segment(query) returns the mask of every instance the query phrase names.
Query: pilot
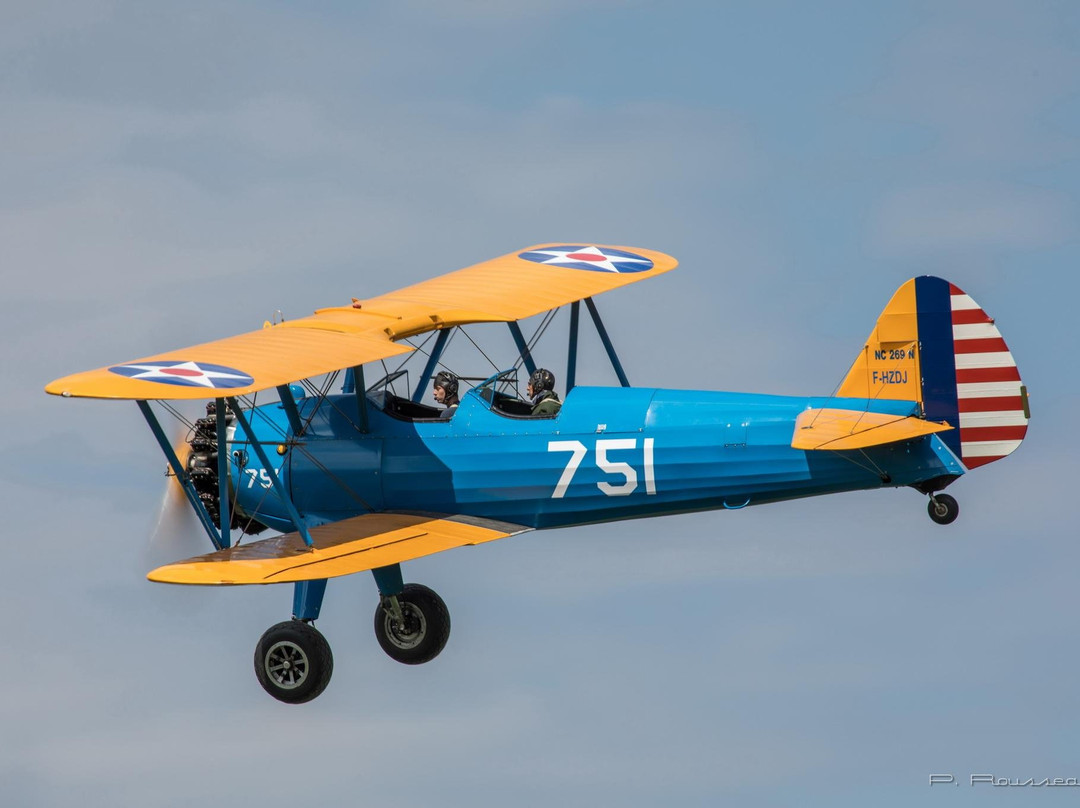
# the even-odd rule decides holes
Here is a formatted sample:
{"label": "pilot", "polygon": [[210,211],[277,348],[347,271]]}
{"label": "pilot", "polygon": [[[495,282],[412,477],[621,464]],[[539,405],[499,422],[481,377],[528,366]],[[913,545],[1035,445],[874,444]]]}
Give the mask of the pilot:
{"label": "pilot", "polygon": [[459,384],[457,377],[448,371],[441,371],[434,377],[433,386],[433,394],[436,402],[445,407],[440,416],[443,420],[452,418],[459,404],[458,390]]}
{"label": "pilot", "polygon": [[555,378],[552,372],[543,368],[537,368],[530,376],[527,387],[527,393],[533,404],[531,416],[555,416],[561,408],[561,403],[557,394],[554,390]]}

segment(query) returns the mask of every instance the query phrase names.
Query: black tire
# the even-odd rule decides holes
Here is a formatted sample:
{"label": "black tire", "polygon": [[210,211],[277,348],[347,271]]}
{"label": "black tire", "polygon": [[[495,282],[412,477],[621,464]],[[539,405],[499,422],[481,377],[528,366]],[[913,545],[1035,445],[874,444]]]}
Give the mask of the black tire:
{"label": "black tire", "polygon": [[928,513],[930,517],[935,523],[944,525],[949,524],[957,519],[959,512],[959,507],[956,499],[949,495],[945,494],[937,494],[932,496],[928,504]]}
{"label": "black tire", "polygon": [[433,659],[445,648],[450,632],[450,616],[446,605],[437,593],[425,586],[418,584],[406,584],[398,599],[405,617],[405,626],[398,626],[381,604],[377,607],[374,618],[375,634],[382,649],[394,660],[403,664],[420,665]]}
{"label": "black tire", "polygon": [[292,704],[304,703],[318,697],[329,684],[333,669],[333,658],[329,644],[322,634],[309,624],[293,619],[271,627],[262,635],[255,651],[254,662],[256,677],[265,691],[279,701]]}

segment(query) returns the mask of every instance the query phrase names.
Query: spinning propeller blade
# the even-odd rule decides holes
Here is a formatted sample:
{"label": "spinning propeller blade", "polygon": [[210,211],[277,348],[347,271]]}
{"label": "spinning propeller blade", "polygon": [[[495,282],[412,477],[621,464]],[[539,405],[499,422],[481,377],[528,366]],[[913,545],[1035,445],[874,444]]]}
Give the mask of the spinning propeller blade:
{"label": "spinning propeller blade", "polygon": [[[155,527],[152,532],[147,550],[148,560],[155,565],[205,552],[205,534],[186,496],[179,480],[170,468],[168,472]],[[180,462],[186,467],[192,449],[187,440],[188,429],[182,427],[177,429],[172,442],[173,448]]]}

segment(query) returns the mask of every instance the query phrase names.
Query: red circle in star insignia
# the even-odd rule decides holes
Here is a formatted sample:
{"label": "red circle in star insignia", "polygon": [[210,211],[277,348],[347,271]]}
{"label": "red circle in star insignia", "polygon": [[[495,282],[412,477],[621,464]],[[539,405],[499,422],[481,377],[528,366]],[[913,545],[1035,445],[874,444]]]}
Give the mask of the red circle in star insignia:
{"label": "red circle in star insignia", "polygon": [[165,367],[160,370],[161,373],[169,375],[184,377],[199,377],[204,375],[203,371],[181,368],[171,368]]}
{"label": "red circle in star insignia", "polygon": [[567,258],[575,260],[591,262],[602,262],[607,260],[606,256],[589,253],[574,253],[566,256]]}

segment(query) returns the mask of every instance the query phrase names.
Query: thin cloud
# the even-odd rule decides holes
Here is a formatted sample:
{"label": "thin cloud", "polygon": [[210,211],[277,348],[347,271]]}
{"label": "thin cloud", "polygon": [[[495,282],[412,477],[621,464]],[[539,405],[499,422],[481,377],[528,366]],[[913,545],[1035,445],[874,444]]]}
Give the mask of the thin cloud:
{"label": "thin cloud", "polygon": [[1080,224],[1075,203],[1062,193],[1039,188],[983,182],[942,184],[900,190],[885,198],[871,217],[870,242],[877,250],[887,256],[910,256],[941,251],[978,251],[996,248],[1039,249],[1060,245],[1075,238]]}

